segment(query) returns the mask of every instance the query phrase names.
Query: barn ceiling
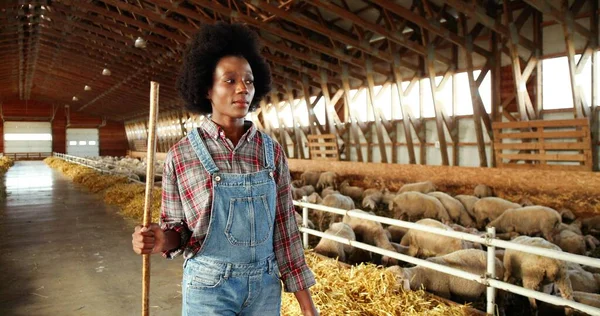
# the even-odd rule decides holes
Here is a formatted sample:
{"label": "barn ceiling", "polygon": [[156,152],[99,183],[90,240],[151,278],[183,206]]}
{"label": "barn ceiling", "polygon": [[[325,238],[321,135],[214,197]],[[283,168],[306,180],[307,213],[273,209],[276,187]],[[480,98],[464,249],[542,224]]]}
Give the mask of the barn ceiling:
{"label": "barn ceiling", "polygon": [[[421,57],[429,55],[431,50],[452,52],[453,48],[467,48],[467,38],[484,37],[494,32],[507,37],[509,30],[496,22],[495,16],[503,7],[492,0],[452,0],[448,1],[420,0],[379,1],[373,0],[282,0],[276,1],[254,0],[133,0],[2,0],[0,6],[0,100],[38,100],[58,105],[69,104],[72,111],[81,111],[123,122],[146,114],[149,101],[149,80],[160,82],[161,111],[178,108],[181,103],[173,86],[186,44],[201,25],[220,20],[243,22],[258,31],[264,43],[264,52],[273,70],[275,87],[279,92],[290,91],[297,95],[307,91],[313,94],[321,89],[322,78],[327,76],[329,85],[341,87],[340,75],[346,68],[351,86],[365,85],[367,69],[373,69],[375,83],[393,79],[392,65],[395,56],[400,56],[401,69],[410,77],[425,70]],[[456,55],[439,53],[435,57],[436,64],[454,67]],[[485,58],[489,57],[489,50],[476,43],[471,50]],[[140,36],[147,42],[146,48],[136,48],[133,42]],[[526,47],[532,44],[523,37],[519,43]],[[529,7],[523,2],[517,1],[510,5]],[[103,69],[110,69],[111,76],[102,75]],[[527,0],[534,3],[546,0]]]}

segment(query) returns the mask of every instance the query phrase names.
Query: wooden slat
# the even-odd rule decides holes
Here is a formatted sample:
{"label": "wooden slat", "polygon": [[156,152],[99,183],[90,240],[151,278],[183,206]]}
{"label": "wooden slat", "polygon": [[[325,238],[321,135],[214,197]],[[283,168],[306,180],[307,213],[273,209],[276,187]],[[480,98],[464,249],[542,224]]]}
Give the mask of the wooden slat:
{"label": "wooden slat", "polygon": [[537,138],[550,139],[557,138],[555,139],[564,138],[577,138],[588,137],[589,133],[584,130],[578,131],[571,131],[549,132],[526,132],[504,133],[499,133],[495,138],[496,140],[505,139],[518,139]]}
{"label": "wooden slat", "polygon": [[307,135],[307,146],[308,146],[311,159],[320,159],[335,160],[339,160],[339,149],[337,141],[336,135],[332,134],[323,134],[319,135]]}
{"label": "wooden slat", "polygon": [[520,150],[524,149],[537,150],[584,150],[589,149],[589,145],[583,143],[563,142],[558,143],[500,143],[495,145],[495,149],[514,150]]}
{"label": "wooden slat", "polygon": [[582,161],[580,162],[586,161],[586,156],[582,154],[547,154],[549,153],[543,154],[505,154],[501,153],[497,155],[502,159],[521,160],[528,160],[551,161]]}
{"label": "wooden slat", "polygon": [[314,154],[337,154],[338,152],[338,150],[334,149],[322,149],[318,150],[311,150],[311,153]]}
{"label": "wooden slat", "polygon": [[325,134],[323,135],[307,135],[307,139],[310,140],[314,140],[323,139],[327,140],[328,139],[335,139],[335,136],[331,134]]}
{"label": "wooden slat", "polygon": [[508,163],[503,165],[503,167],[517,169],[538,169],[551,170],[574,171],[591,171],[587,166],[583,165],[570,165],[548,164],[543,165],[537,164],[534,165],[530,164],[524,164]]}
{"label": "wooden slat", "polygon": [[493,123],[493,129],[500,129],[511,128],[515,129],[522,128],[545,127],[567,127],[584,126],[588,126],[589,122],[587,119],[571,119],[569,120],[540,120],[526,121],[504,122],[498,122]]}
{"label": "wooden slat", "polygon": [[308,147],[324,147],[322,146],[329,147],[335,147],[336,145],[336,143],[334,142],[322,142],[318,143],[314,142],[316,143],[308,143]]}

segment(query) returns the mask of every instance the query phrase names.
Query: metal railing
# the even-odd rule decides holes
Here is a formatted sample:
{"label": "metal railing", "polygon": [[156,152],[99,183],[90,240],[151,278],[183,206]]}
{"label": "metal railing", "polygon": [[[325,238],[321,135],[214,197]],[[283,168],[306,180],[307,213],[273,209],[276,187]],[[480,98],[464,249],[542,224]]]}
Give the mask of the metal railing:
{"label": "metal railing", "polygon": [[22,153],[4,153],[3,155],[12,159],[16,161],[21,160],[41,160],[47,157],[49,157],[53,154],[50,152],[24,152]]}
{"label": "metal railing", "polygon": [[[299,229],[303,236],[304,245],[308,248],[308,234],[314,235],[403,261],[480,283],[487,286],[486,301],[487,299],[486,312],[493,316],[495,309],[495,299],[496,289],[500,289],[563,307],[567,306],[584,312],[590,315],[600,315],[600,309],[580,303],[544,293],[528,289],[498,280],[495,275],[495,246],[534,254],[565,261],[577,263],[593,267],[600,268],[600,259],[593,258],[549,249],[529,246],[501,240],[495,238],[495,228],[491,227],[481,236],[465,233],[445,230],[428,226],[369,214],[352,210],[344,210],[305,202],[307,197],[303,197],[303,201],[293,201],[294,206],[303,207],[302,220],[302,225]],[[479,275],[398,253],[360,242],[328,234],[308,228],[308,208],[316,210],[373,221],[390,225],[423,231],[477,243],[487,246],[487,274]]]}
{"label": "metal railing", "polygon": [[[108,170],[96,167],[95,165],[99,161],[86,158],[59,153],[52,153],[54,157],[57,157],[66,161],[87,167],[104,174],[123,176],[125,176],[132,182],[143,184],[145,183],[127,176],[121,173],[118,173],[111,170]],[[112,164],[116,167],[118,166]]]}

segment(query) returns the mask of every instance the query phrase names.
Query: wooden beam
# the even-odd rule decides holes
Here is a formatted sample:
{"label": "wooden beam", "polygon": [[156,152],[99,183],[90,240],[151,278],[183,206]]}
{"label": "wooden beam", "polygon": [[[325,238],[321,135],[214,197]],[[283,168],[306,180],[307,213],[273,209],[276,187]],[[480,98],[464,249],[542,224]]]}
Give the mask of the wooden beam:
{"label": "wooden beam", "polygon": [[373,94],[374,92],[374,84],[372,66],[373,68],[372,61],[368,56],[366,60],[367,77],[367,81],[368,85],[367,90],[367,97],[368,103],[373,111],[374,116],[376,133],[377,133],[378,143],[380,150],[381,160],[384,164],[388,162],[387,153],[383,132],[384,128],[381,122],[386,119],[382,114],[378,107],[375,106],[375,102]]}

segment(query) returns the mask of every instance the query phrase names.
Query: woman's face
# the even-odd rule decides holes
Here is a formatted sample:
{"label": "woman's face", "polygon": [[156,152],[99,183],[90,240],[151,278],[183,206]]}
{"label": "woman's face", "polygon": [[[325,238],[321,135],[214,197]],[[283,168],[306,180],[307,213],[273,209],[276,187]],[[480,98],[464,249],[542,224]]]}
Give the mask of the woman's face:
{"label": "woman's face", "polygon": [[213,76],[213,84],[208,93],[208,98],[212,101],[213,119],[227,118],[240,119],[246,116],[255,93],[254,80],[251,67],[245,58],[236,56],[227,56],[220,59],[216,66]]}

